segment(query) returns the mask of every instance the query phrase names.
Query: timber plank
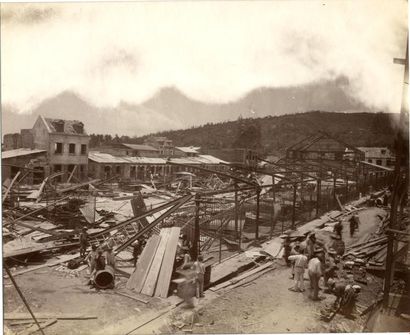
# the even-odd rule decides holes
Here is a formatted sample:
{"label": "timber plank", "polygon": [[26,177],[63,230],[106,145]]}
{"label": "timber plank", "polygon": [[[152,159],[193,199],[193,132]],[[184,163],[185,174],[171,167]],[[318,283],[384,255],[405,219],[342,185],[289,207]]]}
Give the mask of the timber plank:
{"label": "timber plank", "polygon": [[163,259],[167,245],[168,240],[170,233],[170,228],[166,228],[161,230],[161,240],[156,252],[154,259],[151,266],[142,290],[141,293],[149,296],[153,296],[158,278],[158,277]]}
{"label": "timber plank", "polygon": [[[68,313],[64,314],[41,313],[40,313],[34,312],[36,319],[46,319],[69,320],[80,320],[97,319],[97,315],[92,315],[72,314]],[[33,320],[31,314],[27,313],[5,313],[4,316],[4,320]]]}
{"label": "timber plank", "polygon": [[249,271],[247,271],[241,275],[237,276],[230,280],[220,284],[214,287],[210,288],[210,290],[215,291],[217,291],[227,286],[235,284],[239,281],[248,277],[265,269],[269,267],[274,263],[272,261],[257,267]]}
{"label": "timber plank", "polygon": [[[37,324],[34,324],[19,334],[20,335],[29,335],[38,331],[39,331]],[[57,319],[53,319],[49,320],[44,323],[40,323],[41,330],[56,323],[57,321]]]}
{"label": "timber plank", "polygon": [[172,227],[171,229],[169,238],[161,267],[155,292],[155,296],[160,297],[166,298],[168,294],[170,283],[171,278],[178,244],[180,232],[180,227]]}
{"label": "timber plank", "polygon": [[143,287],[148,271],[150,267],[160,240],[160,237],[157,235],[152,235],[148,241],[137,263],[137,269],[134,271],[129,280],[126,287],[129,289],[133,289],[139,293]]}

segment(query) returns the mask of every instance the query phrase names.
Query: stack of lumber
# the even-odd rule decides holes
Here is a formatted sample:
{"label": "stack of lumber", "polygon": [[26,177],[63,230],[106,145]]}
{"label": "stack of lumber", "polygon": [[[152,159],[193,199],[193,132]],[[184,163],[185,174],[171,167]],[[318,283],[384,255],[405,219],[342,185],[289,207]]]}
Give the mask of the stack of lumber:
{"label": "stack of lumber", "polygon": [[127,289],[135,291],[149,296],[153,296],[167,298],[171,280],[180,232],[180,227],[173,227],[171,228],[163,228],[159,235],[152,235],[149,239],[143,251],[138,260],[136,269],[129,279],[126,285]]}
{"label": "stack of lumber", "polygon": [[345,258],[351,256],[349,257],[359,258],[367,261],[373,263],[373,265],[383,264],[385,260],[386,256],[387,245],[388,237],[384,236],[373,238],[365,242],[363,242],[350,246],[346,252],[343,257]]}

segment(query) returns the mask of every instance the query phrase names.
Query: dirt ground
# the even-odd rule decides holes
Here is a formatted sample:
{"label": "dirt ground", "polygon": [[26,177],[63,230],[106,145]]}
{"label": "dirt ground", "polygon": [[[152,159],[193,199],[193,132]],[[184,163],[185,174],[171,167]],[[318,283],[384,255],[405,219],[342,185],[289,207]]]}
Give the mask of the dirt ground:
{"label": "dirt ground", "polygon": [[[365,321],[365,317],[358,317],[354,320],[350,320],[340,315],[336,315],[332,322],[328,323],[319,320],[320,310],[334,301],[334,296],[322,293],[324,300],[320,302],[314,302],[308,298],[310,292],[308,288],[304,293],[297,293],[287,290],[294,284],[290,278],[290,269],[286,267],[282,260],[278,260],[277,269],[267,273],[254,281],[251,285],[234,289],[205,304],[200,302],[194,313],[193,333],[274,333],[297,332],[361,332]],[[361,224],[354,236],[350,238],[348,223],[344,221],[344,239],[347,246],[362,241],[370,234],[377,230],[379,220],[375,215],[385,213],[381,208],[370,208],[359,212]],[[368,275],[368,286],[363,286],[359,302],[367,307],[375,297],[375,292],[381,291],[381,279]],[[305,287],[309,288],[309,282],[305,279]],[[167,332],[163,325],[159,332]],[[169,325],[174,324],[173,320],[169,320]],[[178,328],[173,327],[173,331],[178,332]]]}
{"label": "dirt ground", "polygon": [[[361,331],[364,319],[349,320],[339,315],[329,324],[318,320],[320,309],[333,302],[334,297],[326,294],[323,302],[313,302],[308,298],[309,290],[302,293],[296,293],[288,290],[294,283],[289,279],[290,269],[285,266],[282,260],[278,260],[277,268],[257,279],[249,286],[236,288],[222,295],[206,292],[206,296],[193,311],[195,316],[192,329],[194,333],[242,333],[329,332]],[[136,327],[144,315],[149,315],[170,307],[170,300],[152,299],[147,305],[136,301],[104,291],[96,292],[87,286],[86,270],[82,271],[79,277],[72,277],[53,268],[46,267],[15,277],[18,283],[34,312],[40,312],[57,314],[72,313],[86,315],[96,315],[99,319],[78,321],[62,320],[46,329],[46,334],[95,334],[105,329],[105,334],[124,334]],[[358,213],[362,224],[359,230],[352,239],[348,232],[348,222],[345,223],[344,238],[347,245],[360,241],[376,230],[379,220],[375,215],[383,213],[383,209],[371,208]],[[192,310],[186,311],[176,309],[149,323],[149,325],[131,333],[174,333],[183,331],[173,325],[176,315],[186,313],[192,314]],[[27,312],[10,281],[5,278],[4,303],[5,312]],[[373,297],[381,287],[380,280],[369,275],[369,285],[363,289],[363,296]],[[116,288],[124,287],[126,279],[118,276]],[[13,327],[16,331],[22,328]],[[306,288],[309,283],[305,280]]]}

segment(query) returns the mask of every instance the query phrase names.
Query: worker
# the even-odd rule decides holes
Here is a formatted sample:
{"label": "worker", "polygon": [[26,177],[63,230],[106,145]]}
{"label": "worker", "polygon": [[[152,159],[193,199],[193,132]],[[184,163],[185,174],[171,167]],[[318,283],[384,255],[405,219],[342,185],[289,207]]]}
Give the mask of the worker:
{"label": "worker", "polygon": [[137,261],[139,256],[141,252],[141,244],[139,240],[138,240],[134,242],[133,247],[133,255],[134,267],[136,267]]}
{"label": "worker", "polygon": [[183,269],[187,269],[191,267],[191,257],[188,250],[185,250],[183,261],[183,263],[180,268]]}
{"label": "worker", "polygon": [[352,315],[355,309],[358,296],[362,288],[358,285],[347,285],[345,289],[344,294],[342,298],[340,303],[341,305],[341,310],[340,308],[341,313],[347,317],[352,317]]}
{"label": "worker", "polygon": [[336,265],[334,257],[336,256],[336,252],[332,249],[328,250],[328,256],[325,261],[324,267],[324,271],[323,275],[324,279],[324,283],[327,288],[328,285],[328,281],[330,278],[334,278],[336,276],[336,272],[338,268]]}
{"label": "worker", "polygon": [[336,298],[333,304],[333,308],[338,308],[341,301],[344,295],[346,287],[346,283],[342,281],[338,281],[334,279],[330,278],[328,282],[328,288],[325,292],[333,294]]}
{"label": "worker", "polygon": [[316,245],[316,238],[315,233],[311,233],[308,237],[306,243],[306,251],[308,259],[309,260],[314,257],[314,252]]}
{"label": "worker", "polygon": [[97,252],[97,247],[96,245],[92,245],[92,249],[85,259],[85,260],[88,264],[90,273],[90,276],[94,271],[96,262]]}
{"label": "worker", "polygon": [[311,289],[313,289],[313,293],[310,296],[311,299],[315,301],[321,300],[318,295],[319,291],[319,281],[321,277],[323,272],[322,269],[322,264],[324,260],[323,251],[323,249],[319,249],[315,250],[314,255],[309,261],[308,266],[308,273],[310,281]]}
{"label": "worker", "polygon": [[288,258],[289,260],[294,262],[294,277],[295,283],[294,287],[290,288],[289,290],[297,292],[303,292],[305,291],[304,286],[304,273],[308,263],[307,256],[302,253],[298,252],[300,253],[294,255],[290,255]]}
{"label": "worker", "polygon": [[116,269],[115,255],[113,253],[113,249],[110,247],[109,247],[106,252],[105,258],[106,264],[107,265],[111,266],[114,269]]}
{"label": "worker", "polygon": [[342,237],[342,233],[343,229],[342,221],[340,219],[334,226],[333,232],[341,237]]}
{"label": "worker", "polygon": [[190,242],[188,239],[186,234],[183,234],[182,236],[181,249],[185,255],[185,252],[190,252],[191,247]]}
{"label": "worker", "polygon": [[291,244],[290,233],[288,232],[286,232],[280,237],[284,238],[283,244],[282,247],[284,251],[283,252],[283,257],[285,261],[287,266],[290,267],[291,265],[291,261],[289,261],[288,257],[290,256],[291,250]]}
{"label": "worker", "polygon": [[353,237],[355,230],[358,228],[359,224],[359,218],[357,214],[354,215],[353,214],[349,220],[350,234],[351,237]]}
{"label": "worker", "polygon": [[337,256],[343,256],[345,252],[345,244],[343,240],[342,241],[342,237],[335,233],[329,236],[332,238],[332,242],[330,244],[330,248],[334,250],[335,250]]}
{"label": "worker", "polygon": [[82,230],[79,236],[80,253],[80,257],[85,257],[86,250],[88,245],[88,236],[86,227],[82,227]]}
{"label": "worker", "polygon": [[196,282],[197,286],[196,295],[197,298],[204,297],[203,290],[204,292],[204,283],[205,267],[203,263],[203,259],[202,255],[199,255],[193,266],[195,271],[196,277]]}
{"label": "worker", "polygon": [[96,273],[98,271],[104,270],[105,268],[106,263],[105,258],[103,255],[103,250],[100,248],[98,248],[97,250],[97,254],[95,268]]}
{"label": "worker", "polygon": [[[291,257],[293,255],[297,255],[301,253],[300,243],[299,242],[295,242],[295,244],[292,248],[290,253]],[[290,279],[294,280],[295,278],[295,261],[293,260],[291,260],[292,267],[292,271]],[[289,257],[288,258],[289,260]]]}

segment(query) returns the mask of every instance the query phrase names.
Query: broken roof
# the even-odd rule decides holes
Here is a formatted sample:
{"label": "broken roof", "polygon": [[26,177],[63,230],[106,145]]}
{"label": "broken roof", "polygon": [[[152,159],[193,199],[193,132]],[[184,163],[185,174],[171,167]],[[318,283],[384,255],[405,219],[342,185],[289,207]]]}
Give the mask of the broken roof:
{"label": "broken roof", "polygon": [[341,152],[345,152],[347,148],[354,151],[354,152],[359,153],[360,151],[355,147],[346,143],[339,139],[333,137],[323,131],[319,131],[317,134],[311,135],[292,145],[285,150],[288,151],[296,151],[307,152],[311,151],[320,152],[335,152],[337,151]]}
{"label": "broken roof", "polygon": [[75,120],[69,120],[59,119],[47,118],[41,117],[45,123],[49,133],[61,133],[73,135],[79,135],[88,136],[86,132],[85,133],[84,125],[81,121]]}
{"label": "broken roof", "polygon": [[198,154],[199,153],[198,150],[200,150],[200,147],[196,147],[191,146],[187,147],[174,147],[177,149],[183,152],[188,153],[194,153]]}
{"label": "broken roof", "polygon": [[33,155],[46,152],[46,150],[33,149],[25,148],[20,148],[18,149],[17,149],[5,151],[2,152],[2,159],[14,158],[15,157],[29,155]]}
{"label": "broken roof", "polygon": [[132,144],[122,143],[122,145],[134,150],[143,151],[159,151],[159,150],[149,145],[141,144]]}

